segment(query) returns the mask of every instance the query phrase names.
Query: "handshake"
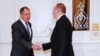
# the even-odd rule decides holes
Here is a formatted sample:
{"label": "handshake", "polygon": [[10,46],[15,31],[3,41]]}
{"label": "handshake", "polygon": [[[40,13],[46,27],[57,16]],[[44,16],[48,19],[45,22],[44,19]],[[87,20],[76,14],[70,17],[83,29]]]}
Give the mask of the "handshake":
{"label": "handshake", "polygon": [[37,50],[37,51],[42,49],[42,45],[37,43],[38,44],[33,44],[32,47],[33,50]]}

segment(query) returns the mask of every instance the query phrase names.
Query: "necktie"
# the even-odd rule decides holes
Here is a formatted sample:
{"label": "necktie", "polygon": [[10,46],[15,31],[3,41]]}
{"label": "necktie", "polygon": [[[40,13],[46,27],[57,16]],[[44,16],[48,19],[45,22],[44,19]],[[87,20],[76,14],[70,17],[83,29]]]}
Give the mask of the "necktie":
{"label": "necktie", "polygon": [[26,28],[29,35],[30,37],[30,31],[29,30],[28,23],[26,23]]}

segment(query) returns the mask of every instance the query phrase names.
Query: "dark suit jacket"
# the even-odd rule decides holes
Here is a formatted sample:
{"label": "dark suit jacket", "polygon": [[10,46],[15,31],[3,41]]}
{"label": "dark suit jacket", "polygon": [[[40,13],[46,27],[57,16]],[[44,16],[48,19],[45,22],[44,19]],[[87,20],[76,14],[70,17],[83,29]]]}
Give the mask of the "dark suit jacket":
{"label": "dark suit jacket", "polygon": [[53,31],[51,38],[51,42],[43,44],[43,49],[45,50],[51,48],[51,56],[74,56],[73,48],[72,43],[72,26],[70,22],[66,16],[64,14],[56,23],[56,25]]}
{"label": "dark suit jacket", "polygon": [[[12,24],[12,50],[11,50],[11,55],[10,56],[35,56],[33,55],[33,51],[31,47],[32,46],[32,36],[30,37],[25,27],[24,27],[23,23],[20,20],[17,20],[15,23]],[[31,24],[29,23],[29,25],[31,29]],[[31,30],[32,30],[32,29]],[[31,31],[32,32],[32,31]]]}

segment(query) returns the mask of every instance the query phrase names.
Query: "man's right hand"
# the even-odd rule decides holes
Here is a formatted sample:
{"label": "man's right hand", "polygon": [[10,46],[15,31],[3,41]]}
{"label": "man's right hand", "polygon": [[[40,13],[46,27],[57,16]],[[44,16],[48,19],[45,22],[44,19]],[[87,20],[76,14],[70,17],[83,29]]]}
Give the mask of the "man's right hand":
{"label": "man's right hand", "polygon": [[41,50],[43,48],[38,44],[33,44],[32,47],[33,50]]}

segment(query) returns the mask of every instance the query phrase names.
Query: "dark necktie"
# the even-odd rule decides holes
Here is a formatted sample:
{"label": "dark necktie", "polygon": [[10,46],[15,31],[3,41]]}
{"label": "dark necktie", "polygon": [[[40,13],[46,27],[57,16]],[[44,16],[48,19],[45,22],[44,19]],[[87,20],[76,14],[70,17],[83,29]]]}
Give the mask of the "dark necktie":
{"label": "dark necktie", "polygon": [[30,37],[30,31],[29,30],[28,23],[26,23],[26,28],[29,35]]}

